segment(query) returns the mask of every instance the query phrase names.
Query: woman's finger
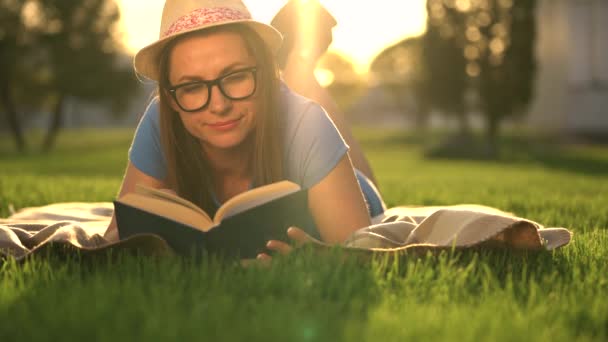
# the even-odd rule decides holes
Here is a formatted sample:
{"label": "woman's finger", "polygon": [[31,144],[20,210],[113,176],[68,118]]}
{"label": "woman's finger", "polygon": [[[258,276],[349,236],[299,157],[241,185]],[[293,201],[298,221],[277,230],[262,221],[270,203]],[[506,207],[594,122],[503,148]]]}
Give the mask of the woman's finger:
{"label": "woman's finger", "polygon": [[283,255],[285,255],[291,252],[293,248],[293,247],[286,243],[281,241],[275,240],[270,240],[266,245],[266,247],[270,250],[276,251]]}
{"label": "woman's finger", "polygon": [[265,253],[259,253],[256,258],[260,265],[265,266],[269,266],[272,260],[272,257]]}
{"label": "woman's finger", "polygon": [[241,259],[240,262],[241,266],[245,267],[258,266],[269,266],[272,260],[272,257],[265,253],[260,253],[255,257],[257,258]]}
{"label": "woman's finger", "polygon": [[287,229],[287,233],[288,237],[295,242],[297,246],[299,246],[305,243],[313,242],[322,243],[305,232],[301,229],[296,227],[291,227]]}

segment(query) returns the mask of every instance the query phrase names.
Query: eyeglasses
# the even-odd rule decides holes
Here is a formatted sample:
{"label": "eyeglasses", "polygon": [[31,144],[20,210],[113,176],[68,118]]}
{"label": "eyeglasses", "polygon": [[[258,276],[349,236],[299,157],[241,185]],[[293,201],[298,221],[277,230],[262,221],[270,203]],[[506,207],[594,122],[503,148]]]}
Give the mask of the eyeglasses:
{"label": "eyeglasses", "polygon": [[204,109],[208,104],[211,97],[211,93],[213,86],[217,85],[221,93],[227,98],[231,100],[242,100],[254,95],[256,88],[256,77],[257,67],[249,67],[251,68],[240,69],[213,80],[205,81],[197,81],[180,84],[173,87],[167,88],[173,98],[181,109],[186,112],[195,112]]}

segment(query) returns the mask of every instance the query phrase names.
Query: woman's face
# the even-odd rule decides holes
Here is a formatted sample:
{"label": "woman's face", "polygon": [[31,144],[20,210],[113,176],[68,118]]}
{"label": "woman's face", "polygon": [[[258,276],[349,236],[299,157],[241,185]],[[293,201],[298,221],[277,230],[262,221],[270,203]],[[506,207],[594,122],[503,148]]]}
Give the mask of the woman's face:
{"label": "woman's face", "polygon": [[[208,34],[189,36],[176,43],[171,52],[169,66],[169,81],[172,87],[195,81],[204,81],[215,80],[238,71],[256,66],[256,61],[250,54],[243,39],[238,33],[227,31],[216,31]],[[255,126],[259,97],[256,93],[246,99],[238,100],[232,100],[226,97],[220,90],[218,85],[213,85],[211,89],[211,93],[206,106],[195,112],[185,112],[173,101],[172,106],[174,110],[178,112],[186,130],[201,141],[206,149],[230,149],[240,146],[252,132]],[[228,76],[225,85],[240,81],[240,77],[237,72],[235,81],[233,76]],[[185,88],[186,96],[197,95],[196,91]]]}

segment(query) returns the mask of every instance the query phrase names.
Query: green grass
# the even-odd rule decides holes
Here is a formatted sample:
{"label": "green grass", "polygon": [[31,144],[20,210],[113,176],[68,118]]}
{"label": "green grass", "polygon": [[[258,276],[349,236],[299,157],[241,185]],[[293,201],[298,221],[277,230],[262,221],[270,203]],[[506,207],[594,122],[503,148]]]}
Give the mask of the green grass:
{"label": "green grass", "polygon": [[[198,263],[179,258],[149,259],[118,255],[96,262],[55,257],[32,259],[20,265],[10,260],[0,266],[0,340],[192,340],[196,339],[305,341],[328,340],[509,340],[608,340],[608,179],[608,147],[572,146],[516,138],[507,140],[501,157],[490,160],[445,157],[426,158],[419,138],[401,133],[357,130],[375,170],[387,204],[444,205],[462,203],[478,203],[497,207],[550,226],[566,226],[576,233],[570,245],[553,253],[471,252],[396,258],[389,256],[368,261],[344,258],[340,249],[321,256],[307,249],[275,261],[270,268],[242,268],[235,264],[208,260]],[[47,155],[35,153],[16,155],[7,137],[0,137],[0,216],[8,216],[10,209],[61,201],[111,201],[116,194],[124,168],[130,137],[130,131],[80,131],[61,134],[58,149]]]}

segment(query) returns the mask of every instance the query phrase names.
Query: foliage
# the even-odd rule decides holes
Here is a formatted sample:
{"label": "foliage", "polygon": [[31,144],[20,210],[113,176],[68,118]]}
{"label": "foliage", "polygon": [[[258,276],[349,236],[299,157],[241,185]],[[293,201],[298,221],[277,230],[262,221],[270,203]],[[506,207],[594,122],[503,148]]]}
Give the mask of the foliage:
{"label": "foliage", "polygon": [[453,114],[460,118],[461,130],[466,134],[468,129],[465,116],[467,111],[465,100],[465,95],[468,88],[468,79],[465,70],[466,61],[464,57],[462,45],[459,35],[462,29],[465,18],[459,11],[443,3],[444,9],[443,15],[439,16],[434,15],[434,8],[439,2],[430,0],[427,3],[428,21],[427,30],[422,40],[422,59],[428,75],[427,82],[421,85],[422,89],[420,92],[425,93],[432,107],[448,114]]}
{"label": "foliage", "polygon": [[432,69],[427,66],[423,54],[423,37],[415,37],[413,38],[408,38],[398,43],[383,50],[374,60],[370,68],[373,80],[379,83],[382,88],[389,93],[393,101],[398,107],[403,114],[415,113],[415,117],[419,130],[425,127],[429,115],[431,98],[427,98],[430,73]]}
{"label": "foliage", "polygon": [[[387,88],[396,94],[413,93],[421,116],[433,109],[449,114],[455,114],[460,120],[462,133],[468,131],[466,112],[478,110],[484,115],[489,146],[493,151],[501,121],[508,117],[523,116],[532,99],[536,65],[534,53],[536,1],[520,0],[495,0],[461,1],[427,0],[427,31],[423,36],[404,40],[385,50],[374,62],[373,67]],[[404,68],[405,63],[412,65]]]}
{"label": "foliage", "polygon": [[[469,130],[466,118],[465,92],[468,86],[468,80],[465,70],[466,62],[458,41],[453,38],[456,34],[454,26],[464,19],[456,9],[446,8],[440,21],[435,22],[432,16],[429,16],[426,33],[419,37],[407,38],[384,50],[375,60],[372,65],[372,70],[380,80],[383,87],[389,91],[397,103],[401,103],[404,112],[414,111],[420,128],[424,126],[431,111],[435,110],[449,116],[456,116],[459,120],[462,133],[467,135]],[[411,93],[411,97],[404,96]]]}
{"label": "foliage", "polygon": [[[497,5],[488,9],[493,23],[480,29],[481,36],[485,43],[478,43],[479,49],[485,52],[479,60],[480,68],[479,81],[480,105],[488,121],[488,134],[490,139],[495,139],[498,132],[498,126],[501,120],[510,116],[521,116],[525,114],[526,108],[533,98],[533,89],[536,64],[534,53],[535,33],[535,13],[536,1],[527,0],[510,2],[506,1],[499,1]],[[488,48],[482,49],[487,44]]]}
{"label": "foliage", "polygon": [[429,32],[438,31],[442,39],[459,48],[462,57],[466,58],[466,67],[452,70],[453,73],[461,74],[464,70],[470,79],[469,84],[479,98],[478,106],[486,118],[487,132],[490,149],[494,149],[500,122],[508,116],[524,115],[525,107],[531,102],[533,83],[535,72],[535,56],[534,58],[536,0],[505,0],[459,1],[427,0],[427,7],[429,18]]}
{"label": "foliage", "polygon": [[62,116],[65,102],[69,100],[77,100],[89,103],[102,103],[110,108],[109,112],[117,113],[126,106],[136,88],[136,80],[133,74],[131,65],[126,61],[115,33],[115,27],[119,18],[118,7],[110,0],[85,0],[77,2],[62,0],[27,0],[17,7],[10,1],[6,0],[0,3],[0,12],[8,12],[7,8],[11,8],[16,23],[2,22],[3,30],[8,30],[8,25],[16,25],[27,38],[21,39],[23,45],[19,51],[15,46],[7,48],[7,53],[20,56],[12,59],[12,65],[17,70],[27,70],[27,72],[4,82],[13,92],[10,99],[23,116],[26,111],[51,112],[53,117],[49,120],[48,136],[43,145],[47,149],[52,146],[54,138],[62,123]]}
{"label": "foliage", "polygon": [[48,85],[51,91],[89,101],[105,101],[125,103],[129,95],[129,90],[133,89],[135,79],[130,65],[120,58],[122,57],[120,43],[114,33],[115,26],[120,18],[117,6],[106,0],[91,0],[81,1],[78,7],[72,1],[58,0],[45,0],[38,3],[41,26],[34,26],[41,34],[41,44],[45,50],[45,63],[50,75]]}
{"label": "foliage", "polygon": [[17,114],[16,104],[13,98],[14,88],[15,80],[19,80],[24,79],[23,65],[19,62],[23,60],[21,57],[28,49],[31,38],[28,31],[24,30],[21,15],[24,5],[22,1],[12,0],[0,0],[0,107],[6,115],[6,120],[13,134],[18,150],[25,150],[26,144],[22,130],[21,123]]}

